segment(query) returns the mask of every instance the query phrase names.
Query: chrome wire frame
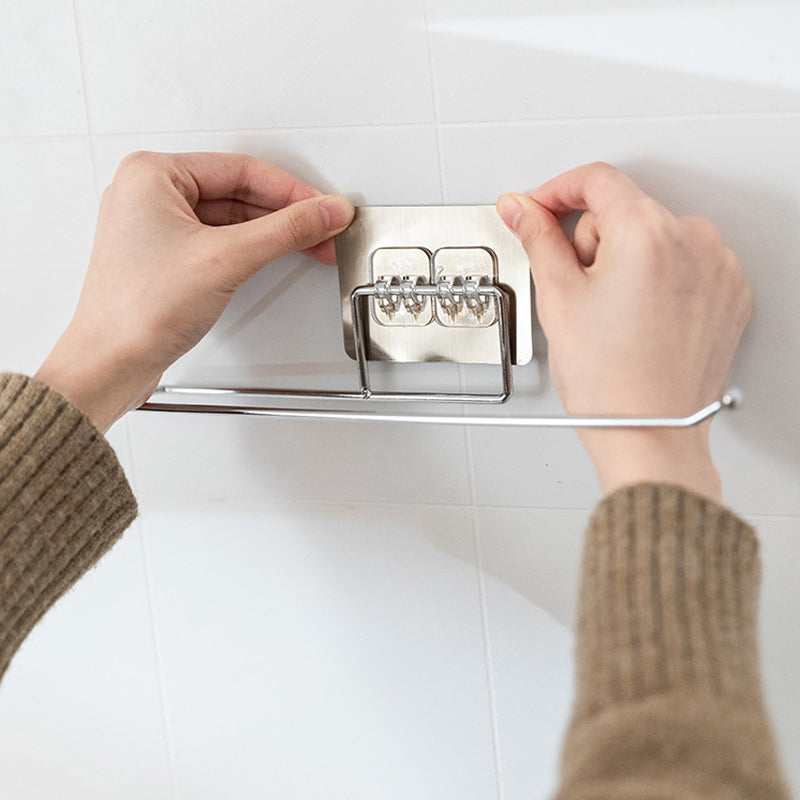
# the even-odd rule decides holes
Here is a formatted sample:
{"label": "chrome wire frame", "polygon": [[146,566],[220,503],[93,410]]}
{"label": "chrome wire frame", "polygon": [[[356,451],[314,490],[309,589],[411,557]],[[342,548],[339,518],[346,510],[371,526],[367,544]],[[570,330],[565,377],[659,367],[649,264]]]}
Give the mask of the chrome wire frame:
{"label": "chrome wire frame", "polygon": [[[230,405],[192,402],[188,403],[148,401],[139,409],[145,411],[215,414],[340,421],[361,421],[499,427],[648,428],[652,427],[683,428],[696,425],[724,409],[736,409],[742,402],[741,392],[731,388],[722,398],[685,417],[567,416],[477,416],[430,414],[402,414],[347,410]],[[280,389],[225,387],[159,386],[155,394],[177,395],[258,396],[308,400],[331,400],[444,402],[494,404],[504,403],[512,394],[512,357],[509,331],[510,323],[510,302],[507,292],[499,286],[490,284],[477,286],[477,294],[493,298],[498,308],[498,325],[502,390],[494,393],[456,392],[385,392],[372,389],[369,376],[364,317],[361,300],[376,295],[375,284],[357,287],[350,296],[357,368],[361,389],[357,391]],[[436,297],[436,285],[418,285],[414,290],[421,296]],[[453,295],[466,295],[464,287],[453,286]]]}

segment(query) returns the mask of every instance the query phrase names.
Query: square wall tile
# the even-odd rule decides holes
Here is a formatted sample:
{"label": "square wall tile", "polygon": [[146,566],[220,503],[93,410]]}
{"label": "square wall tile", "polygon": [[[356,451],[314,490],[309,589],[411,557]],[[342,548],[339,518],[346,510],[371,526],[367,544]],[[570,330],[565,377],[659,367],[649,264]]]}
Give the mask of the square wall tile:
{"label": "square wall tile", "polygon": [[79,0],[77,5],[84,38],[84,56],[91,113],[96,133],[166,130],[196,130],[324,125],[429,122],[434,118],[422,4],[392,0],[373,5],[351,0],[334,4],[313,0],[301,6],[242,0],[223,4],[152,0],[133,4],[114,0]]}
{"label": "square wall tile", "polygon": [[191,499],[206,495],[224,498],[262,497],[277,500],[306,501],[347,501],[397,503],[400,515],[405,503],[464,504],[469,502],[469,485],[463,432],[454,428],[393,423],[274,419],[137,412],[130,419],[137,489],[142,492],[179,494]]}
{"label": "square wall tile", "polygon": [[575,433],[568,429],[516,428],[479,428],[471,429],[476,501],[483,505],[506,505],[544,508],[583,509],[591,507],[600,499],[601,494],[592,464]]}
{"label": "square wall tile", "polygon": [[480,508],[478,514],[482,568],[484,572],[490,649],[497,713],[497,737],[502,776],[502,796],[508,800],[547,800],[556,788],[561,747],[571,709],[574,681],[572,628],[578,587],[583,534],[589,512],[522,509]]}
{"label": "square wall tile", "polygon": [[[468,429],[475,502],[480,505],[534,507],[554,509],[591,508],[600,498],[600,491],[594,468],[576,433],[568,428],[475,426]],[[536,355],[530,365],[514,368],[514,392],[511,398],[501,406],[466,412],[494,417],[562,416],[564,412],[547,370],[546,351],[536,343],[541,338],[536,334],[534,344]],[[471,388],[484,386],[474,368],[466,371],[467,385]]]}
{"label": "square wall tile", "polygon": [[544,611],[560,624],[571,630],[575,622],[578,583],[584,533],[591,515],[591,510],[566,510],[492,507],[479,507],[478,514],[483,569],[490,579],[524,598]]}
{"label": "square wall tile", "polygon": [[[800,209],[796,177],[800,164],[796,143],[800,137],[800,119],[767,117],[696,120],[682,119],[669,120],[457,126],[444,126],[443,139],[448,203],[493,202],[504,190],[528,191],[552,176],[583,163],[604,159],[625,170],[647,191],[676,214],[711,218],[738,256],[755,293],[755,313],[741,344],[730,383],[744,390],[745,407],[716,421],[712,427],[713,450],[728,497],[740,513],[800,514],[800,431],[795,418],[795,399],[800,393],[800,372],[793,366],[800,361],[800,317],[795,311],[800,292],[800,272],[795,268],[800,236],[796,222]],[[474,435],[476,481],[481,503],[586,507],[597,499],[590,465],[569,431],[528,431],[518,437],[479,430]],[[568,473],[562,498],[557,487],[552,500],[545,500],[520,479],[535,458],[541,463],[563,463]],[[526,409],[532,414],[558,412],[555,395],[540,364],[539,374],[525,378],[536,366],[517,372],[531,399]],[[482,486],[496,486],[495,500],[480,494]],[[500,477],[477,477],[482,469]]]}
{"label": "square wall tile", "polygon": [[800,63],[793,33],[800,24],[800,10],[793,2],[669,3],[658,0],[624,4],[609,2],[489,0],[429,0],[433,66],[440,119],[447,121],[582,118],[734,112],[797,111],[800,106]]}
{"label": "square wall tile", "polygon": [[190,513],[153,498],[145,498],[143,522],[154,579],[158,642],[162,658],[178,795],[195,798],[283,796],[310,800],[323,794],[331,799],[464,797],[479,800],[494,796],[496,784],[476,566],[469,511],[428,507],[308,505],[277,506],[198,502]]}
{"label": "square wall tile", "polygon": [[54,606],[23,643],[0,687],[0,766],[4,796],[18,800],[50,800],[56,792],[60,800],[135,800],[145,797],[155,800],[172,800],[167,749],[140,536],[135,527],[126,533],[121,541]]}
{"label": "square wall tile", "polygon": [[0,369],[32,373],[36,371],[72,317],[88,262],[97,210],[90,147],[85,141],[7,141],[0,141],[0,167],[3,177],[3,186],[0,192],[0,239],[2,243],[3,289],[0,299]]}
{"label": "square wall tile", "polygon": [[0,5],[0,107],[4,110],[0,118],[0,136],[57,135],[86,134],[88,129],[85,111],[77,36],[71,3],[53,3],[46,0],[27,0],[23,3],[3,0]]}

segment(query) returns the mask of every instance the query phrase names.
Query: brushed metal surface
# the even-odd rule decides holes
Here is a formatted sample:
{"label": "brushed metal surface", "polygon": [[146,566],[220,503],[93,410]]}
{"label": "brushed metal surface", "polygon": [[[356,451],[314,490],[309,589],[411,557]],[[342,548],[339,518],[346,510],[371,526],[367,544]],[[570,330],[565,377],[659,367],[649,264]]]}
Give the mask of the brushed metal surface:
{"label": "brushed metal surface", "polygon": [[[527,255],[515,236],[507,229],[491,205],[480,206],[378,206],[357,208],[353,222],[336,240],[345,349],[350,358],[356,359],[350,298],[356,288],[372,284],[381,276],[385,277],[394,262],[390,250],[413,265],[412,276],[420,274],[418,255],[420,251],[431,254],[430,282],[442,277],[462,278],[469,273],[492,269],[485,281],[503,287],[511,297],[510,337],[513,364],[527,364],[532,359],[532,286]],[[462,363],[500,364],[501,360],[498,334],[496,304],[490,303],[485,313],[475,321],[465,317],[448,315],[437,298],[430,298],[434,318],[429,319],[427,310],[413,320],[408,314],[406,325],[396,314],[391,322],[377,305],[378,299],[370,297],[360,300],[371,305],[370,313],[365,315],[366,353],[369,360],[408,362],[440,361]]]}

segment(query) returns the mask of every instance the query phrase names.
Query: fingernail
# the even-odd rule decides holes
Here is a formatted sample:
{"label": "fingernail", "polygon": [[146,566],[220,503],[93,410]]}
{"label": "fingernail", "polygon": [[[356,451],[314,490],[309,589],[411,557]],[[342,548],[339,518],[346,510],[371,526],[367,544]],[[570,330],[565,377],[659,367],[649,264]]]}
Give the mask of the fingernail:
{"label": "fingernail", "polygon": [[346,226],[352,218],[354,213],[354,208],[349,199],[341,195],[333,195],[325,198],[319,205],[325,218],[327,226],[329,230],[335,230]]}
{"label": "fingernail", "polygon": [[513,194],[505,194],[500,197],[498,201],[497,208],[499,214],[504,223],[512,230],[516,230],[521,215],[523,211],[523,207],[517,195]]}

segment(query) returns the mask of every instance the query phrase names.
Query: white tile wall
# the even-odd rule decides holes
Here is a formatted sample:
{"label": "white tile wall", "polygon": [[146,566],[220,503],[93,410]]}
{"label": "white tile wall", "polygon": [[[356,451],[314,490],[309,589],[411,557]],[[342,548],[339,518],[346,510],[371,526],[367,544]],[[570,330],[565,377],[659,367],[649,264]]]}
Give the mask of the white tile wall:
{"label": "white tile wall", "polygon": [[0,203],[0,257],[2,261],[3,287],[0,293],[0,360],[2,368],[30,373],[37,369],[71,318],[86,268],[97,209],[92,173],[92,161],[89,143],[83,140],[13,140],[0,138]]}
{"label": "white tile wall", "polygon": [[428,0],[434,72],[439,92],[439,110],[443,121],[464,121],[619,117],[649,114],[701,114],[727,112],[797,111],[800,107],[800,64],[793,34],[800,24],[800,10],[794,2],[673,3],[656,0],[632,3],[537,0],[501,0],[491,3],[480,0]]}
{"label": "white tile wall", "polygon": [[[512,432],[138,415],[116,426],[109,435],[142,501],[144,538],[136,530],[52,612],[29,640],[0,688],[0,774],[16,800],[50,797],[56,780],[64,797],[262,797],[265,791],[299,798],[375,796],[545,798],[554,784],[558,748],[570,701],[569,651],[582,526],[599,493],[592,469],[573,432]],[[525,190],[578,163],[602,158],[618,164],[677,213],[712,217],[739,255],[756,292],[756,311],[732,378],[747,393],[744,409],[714,424],[714,447],[732,505],[755,520],[764,541],[762,633],[766,690],[793,786],[800,788],[800,712],[793,683],[800,659],[792,637],[800,520],[800,443],[794,418],[800,344],[798,251],[800,71],[794,33],[800,18],[795,2],[624,3],[540,0],[301,3],[76,0],[73,4],[0,2],[0,265],[0,367],[33,372],[69,318],[87,260],[97,198],[123,155],[133,149],[240,151],[274,161],[327,191],[343,191],[361,204],[486,203],[508,189]],[[351,386],[354,366],[342,353],[335,271],[294,256],[273,265],[244,286],[211,336],[168,375],[176,381]],[[548,378],[544,341],[537,330],[538,360],[517,373],[518,396],[497,413],[558,413],[560,405]],[[375,375],[392,385],[407,379],[475,385],[487,381],[487,369],[434,369]]]}
{"label": "white tile wall", "polygon": [[140,0],[136,3],[102,0],[78,0],[76,6],[83,35],[90,115],[96,133],[118,132],[264,128],[304,125],[336,125],[431,122],[433,114],[422,4],[391,0],[373,4],[347,0],[332,6],[323,0],[306,0],[301,8],[291,3],[265,4],[256,0],[199,4],[186,0]]}
{"label": "white tile wall", "polygon": [[0,770],[3,796],[17,800],[50,800],[54,795],[65,800],[104,798],[165,800],[172,798],[163,711],[140,534],[135,527],[65,596],[33,631],[13,660],[0,692]]}
{"label": "white tile wall", "polygon": [[468,510],[412,506],[258,506],[201,503],[190,513],[183,507],[146,513],[143,521],[152,567],[159,647],[162,656],[166,697],[175,744],[174,765],[178,796],[200,799],[227,796],[255,798],[266,792],[287,797],[374,798],[434,798],[453,796],[482,800],[495,792],[496,777],[474,544]]}
{"label": "white tile wall", "polygon": [[85,114],[80,59],[71,3],[53,3],[46,0],[27,0],[23,3],[12,0],[1,0],[0,5],[0,73],[3,77],[0,88],[0,136],[87,134],[88,128]]}
{"label": "white tile wall", "polygon": [[582,533],[589,513],[578,511],[546,511],[535,509],[481,508],[478,514],[493,681],[496,694],[497,731],[500,766],[503,776],[503,796],[506,800],[545,799],[555,790],[561,742],[560,734],[568,723],[573,693],[571,661],[573,642],[571,631],[574,619],[575,591],[578,579]]}
{"label": "white tile wall", "polygon": [[137,486],[142,491],[189,495],[220,495],[228,497],[266,497],[271,499],[379,502],[461,504],[469,501],[469,483],[463,435],[459,429],[373,423],[362,425],[349,422],[266,420],[254,418],[176,416],[171,414],[141,415],[131,420]]}

